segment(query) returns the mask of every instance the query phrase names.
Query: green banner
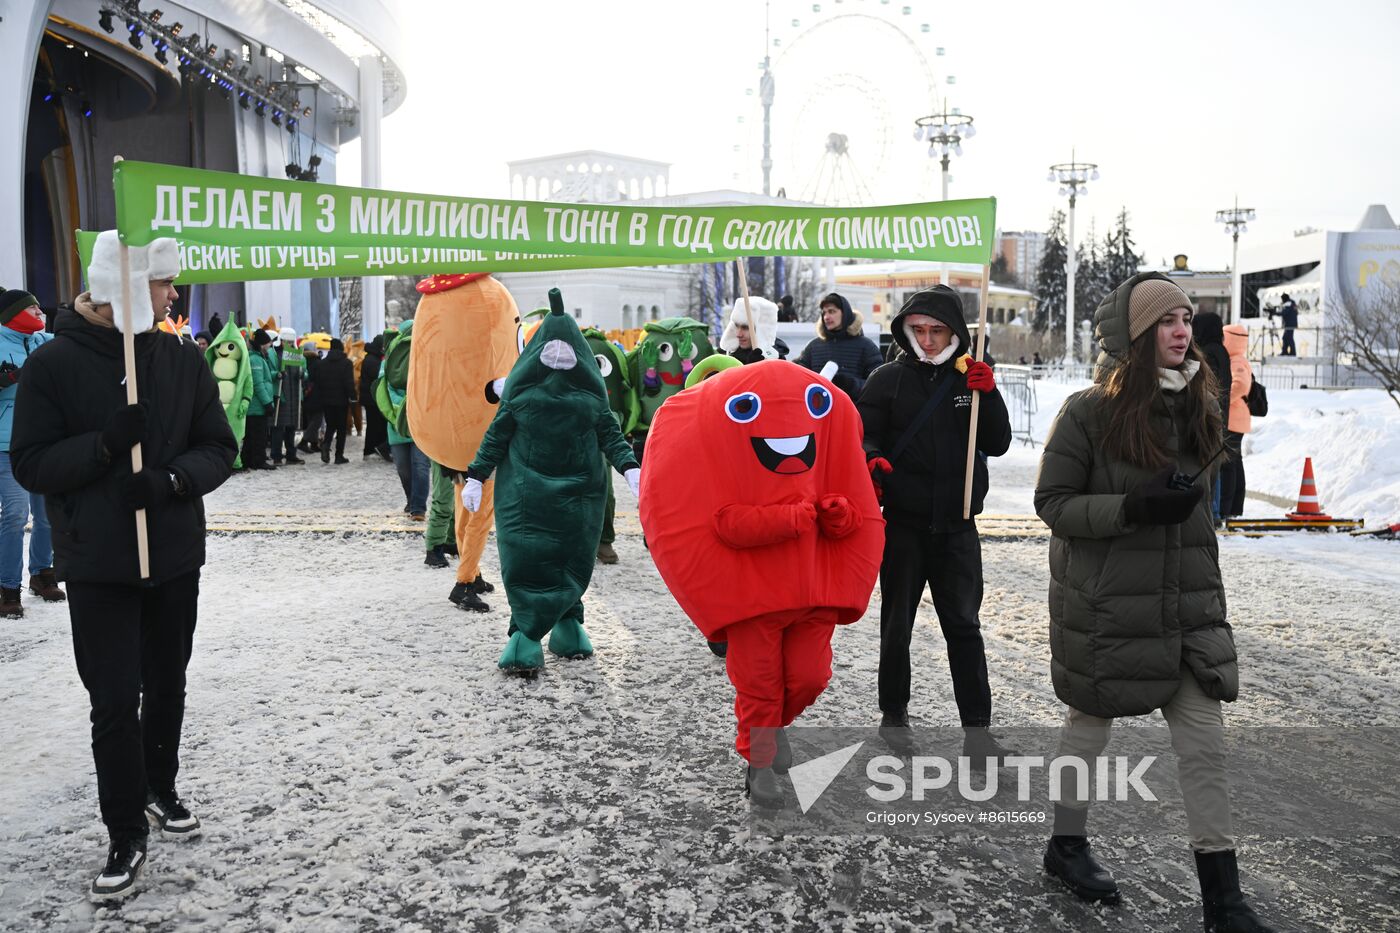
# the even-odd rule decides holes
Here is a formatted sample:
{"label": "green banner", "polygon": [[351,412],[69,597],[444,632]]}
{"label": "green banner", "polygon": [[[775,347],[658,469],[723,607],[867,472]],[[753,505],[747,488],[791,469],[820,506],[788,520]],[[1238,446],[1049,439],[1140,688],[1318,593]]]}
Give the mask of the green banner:
{"label": "green banner", "polygon": [[284,277],[380,275],[453,271],[514,271],[705,262],[764,255],[948,261],[985,264],[991,260],[995,219],[995,198],[862,208],[755,206],[731,207],[644,207],[462,198],[363,189],[240,175],[125,160],[113,166],[119,234],[125,243],[142,246],[159,236],[183,240],[191,274],[216,264],[226,281]]}
{"label": "green banner", "polygon": [[[371,250],[312,246],[286,246],[272,247],[205,244],[177,236],[181,268],[178,283],[182,285],[285,279],[479,272],[504,273],[679,264],[711,261],[706,259],[683,260],[584,256],[527,256],[496,251],[453,250],[411,247],[374,247],[375,266],[370,267]],[[74,235],[85,281],[97,232],[77,229]]]}

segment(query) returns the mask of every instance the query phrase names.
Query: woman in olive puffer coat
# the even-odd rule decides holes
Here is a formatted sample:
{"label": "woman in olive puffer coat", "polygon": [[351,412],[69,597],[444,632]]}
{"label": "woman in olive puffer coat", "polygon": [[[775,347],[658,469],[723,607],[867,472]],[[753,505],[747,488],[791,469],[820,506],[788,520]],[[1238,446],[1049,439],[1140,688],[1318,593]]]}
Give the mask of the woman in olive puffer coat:
{"label": "woman in olive puffer coat", "polygon": [[[1093,386],[1068,398],[1045,446],[1035,496],[1036,511],[1050,528],[1052,680],[1058,697],[1068,705],[1059,754],[1093,761],[1106,747],[1113,718],[1161,711],[1170,727],[1203,897],[1207,932],[1268,931],[1240,894],[1229,805],[1221,703],[1237,699],[1238,671],[1219,563],[1211,506],[1205,495],[1214,478],[1206,467],[1222,442],[1221,413],[1214,377],[1191,338],[1192,302],[1172,280],[1155,272],[1134,276],[1111,293],[1095,312],[1095,335],[1101,349]],[[1086,834],[1088,804],[1074,787],[1066,787],[1045,857],[1045,867],[1085,900],[1116,902],[1120,893],[1110,874],[1092,858]]]}

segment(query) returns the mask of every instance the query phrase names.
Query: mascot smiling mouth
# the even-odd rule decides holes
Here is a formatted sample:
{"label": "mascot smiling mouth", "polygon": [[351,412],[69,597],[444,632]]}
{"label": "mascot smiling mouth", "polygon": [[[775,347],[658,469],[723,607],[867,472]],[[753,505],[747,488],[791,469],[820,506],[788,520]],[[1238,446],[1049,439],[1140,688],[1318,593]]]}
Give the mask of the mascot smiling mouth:
{"label": "mascot smiling mouth", "polygon": [[661,372],[659,375],[664,384],[678,386],[684,384],[685,378],[685,373],[674,373]]}
{"label": "mascot smiling mouth", "polygon": [[750,440],[759,461],[767,470],[780,474],[796,474],[804,472],[812,468],[816,455],[816,445],[814,433],[803,436],[776,438],[753,437]]}

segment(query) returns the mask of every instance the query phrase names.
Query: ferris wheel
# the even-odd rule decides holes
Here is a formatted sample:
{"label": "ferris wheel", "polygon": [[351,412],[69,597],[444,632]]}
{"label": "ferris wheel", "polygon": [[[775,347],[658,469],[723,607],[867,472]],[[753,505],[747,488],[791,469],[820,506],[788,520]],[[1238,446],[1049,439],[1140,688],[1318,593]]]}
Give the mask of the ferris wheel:
{"label": "ferris wheel", "polygon": [[[940,105],[938,71],[945,50],[935,44],[932,26],[917,4],[898,0],[835,0],[801,3],[790,0],[775,0],[768,5],[767,63],[772,79],[772,103],[769,120],[771,147],[771,191],[784,190],[789,197],[840,206],[922,200],[936,189],[936,167],[917,146],[909,146],[907,128],[914,117]],[[762,191],[765,85],[757,79],[747,91],[740,117],[741,141],[735,147],[734,183]]]}

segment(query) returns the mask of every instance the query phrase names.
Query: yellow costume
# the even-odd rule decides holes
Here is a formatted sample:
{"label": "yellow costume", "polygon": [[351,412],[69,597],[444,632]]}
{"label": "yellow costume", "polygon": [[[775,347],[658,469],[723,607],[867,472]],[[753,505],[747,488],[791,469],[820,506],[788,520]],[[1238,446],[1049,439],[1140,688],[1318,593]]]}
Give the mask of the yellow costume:
{"label": "yellow costume", "polygon": [[[427,457],[451,472],[464,473],[476,454],[484,434],[496,414],[499,397],[494,382],[507,376],[520,353],[519,314],[514,300],[504,286],[486,274],[435,275],[417,285],[422,296],[414,316],[413,350],[410,356],[407,401],[407,418],[414,442]],[[480,510],[468,513],[460,499],[460,478],[454,501],[455,529],[459,555],[457,582],[468,585],[478,576],[480,559],[494,519],[491,482],[485,483]]]}

